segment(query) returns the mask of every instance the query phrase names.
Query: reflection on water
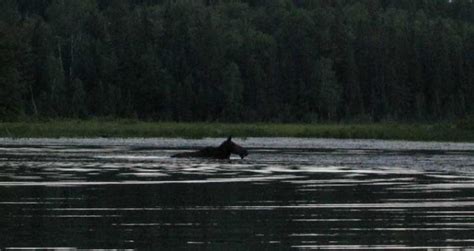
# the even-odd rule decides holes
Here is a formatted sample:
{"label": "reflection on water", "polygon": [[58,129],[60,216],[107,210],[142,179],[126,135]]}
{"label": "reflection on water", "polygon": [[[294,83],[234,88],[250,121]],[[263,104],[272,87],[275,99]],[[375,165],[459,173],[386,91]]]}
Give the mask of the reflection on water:
{"label": "reflection on water", "polygon": [[239,140],[241,144],[250,148],[250,155],[245,159],[234,158],[229,161],[190,159],[176,159],[167,157],[177,152],[201,146],[219,144],[219,139],[192,140],[150,139],[110,140],[94,139],[47,139],[25,140],[0,139],[0,247],[154,248],[265,249],[432,249],[445,248],[462,249],[474,246],[474,144],[292,139],[255,139]]}

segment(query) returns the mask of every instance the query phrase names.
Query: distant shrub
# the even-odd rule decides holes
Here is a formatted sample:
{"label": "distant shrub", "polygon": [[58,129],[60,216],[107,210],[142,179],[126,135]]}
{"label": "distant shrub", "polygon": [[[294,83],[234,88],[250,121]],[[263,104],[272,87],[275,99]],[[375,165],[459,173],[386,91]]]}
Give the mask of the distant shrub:
{"label": "distant shrub", "polygon": [[457,121],[456,124],[456,128],[466,130],[474,130],[474,115],[473,115],[466,117]]}

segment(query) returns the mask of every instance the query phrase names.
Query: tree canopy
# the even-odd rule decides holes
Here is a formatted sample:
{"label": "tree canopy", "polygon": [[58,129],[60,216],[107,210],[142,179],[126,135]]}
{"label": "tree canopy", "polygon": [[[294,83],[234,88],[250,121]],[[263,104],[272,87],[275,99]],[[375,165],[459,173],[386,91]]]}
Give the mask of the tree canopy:
{"label": "tree canopy", "polygon": [[474,2],[470,0],[423,0],[417,1],[353,0],[86,0],[1,0],[0,6],[0,121],[26,116],[54,118],[109,116],[168,121],[257,121],[276,122],[349,121],[434,121],[455,119],[474,114]]}

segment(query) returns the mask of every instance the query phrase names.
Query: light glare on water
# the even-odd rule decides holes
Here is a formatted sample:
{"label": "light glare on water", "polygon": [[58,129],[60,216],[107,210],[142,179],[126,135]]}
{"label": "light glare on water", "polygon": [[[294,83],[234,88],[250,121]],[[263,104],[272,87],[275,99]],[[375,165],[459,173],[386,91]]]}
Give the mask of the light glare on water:
{"label": "light glare on water", "polygon": [[474,144],[404,142],[396,141],[266,138],[234,139],[251,153],[242,161],[237,155],[230,160],[178,159],[168,157],[175,153],[221,143],[218,139],[189,140],[171,139],[0,139],[0,247],[19,248],[37,247],[118,248],[141,248],[166,249],[202,247],[212,249],[348,249],[434,249],[441,248],[464,249],[474,246]]}

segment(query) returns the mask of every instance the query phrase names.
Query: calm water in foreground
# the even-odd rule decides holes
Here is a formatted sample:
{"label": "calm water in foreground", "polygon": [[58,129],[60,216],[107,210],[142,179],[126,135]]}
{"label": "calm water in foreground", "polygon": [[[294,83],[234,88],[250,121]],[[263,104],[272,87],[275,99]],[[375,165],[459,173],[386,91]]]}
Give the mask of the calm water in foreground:
{"label": "calm water in foreground", "polygon": [[249,138],[233,140],[249,149],[250,155],[244,161],[234,157],[229,161],[169,158],[172,154],[209,145],[218,145],[223,139],[186,140],[178,139],[40,139],[29,140],[0,139],[0,248],[19,247],[135,248],[172,249],[252,250],[323,249],[432,249],[447,247],[462,249],[474,246],[474,144],[428,143],[393,141],[300,139],[282,138]]}

